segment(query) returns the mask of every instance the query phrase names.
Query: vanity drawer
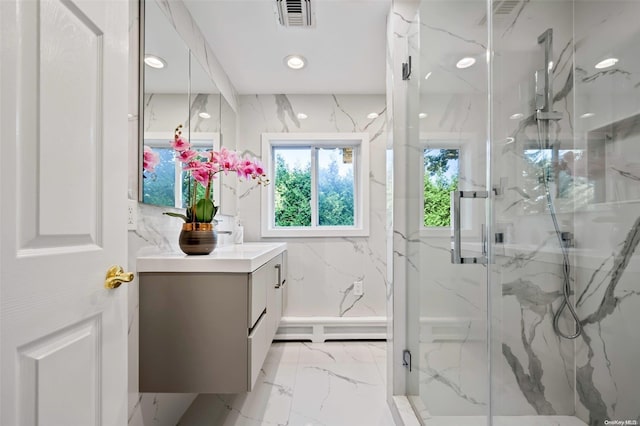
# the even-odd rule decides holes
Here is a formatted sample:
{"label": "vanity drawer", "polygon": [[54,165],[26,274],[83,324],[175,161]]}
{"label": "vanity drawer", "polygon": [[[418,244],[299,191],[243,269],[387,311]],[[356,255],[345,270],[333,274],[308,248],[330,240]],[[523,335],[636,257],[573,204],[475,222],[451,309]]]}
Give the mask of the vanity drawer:
{"label": "vanity drawer", "polygon": [[249,391],[252,390],[258,377],[269,348],[271,344],[271,340],[267,334],[267,315],[263,314],[258,321],[252,330],[248,338],[248,373],[249,371],[247,387]]}
{"label": "vanity drawer", "polygon": [[276,265],[281,264],[281,254],[274,258],[249,275],[249,309],[248,328],[252,328],[260,316],[267,307],[268,293],[278,282],[278,272]]}

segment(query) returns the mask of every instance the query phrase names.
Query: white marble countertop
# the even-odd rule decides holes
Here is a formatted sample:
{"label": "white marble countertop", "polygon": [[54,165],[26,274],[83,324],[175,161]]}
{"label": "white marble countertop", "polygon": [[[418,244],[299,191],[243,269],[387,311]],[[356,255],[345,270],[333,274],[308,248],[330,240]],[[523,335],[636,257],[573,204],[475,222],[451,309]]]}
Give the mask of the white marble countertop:
{"label": "white marble countertop", "polygon": [[273,258],[287,249],[287,243],[278,243],[248,242],[248,243],[218,247],[209,255],[198,256],[175,252],[171,253],[165,252],[150,253],[138,256],[136,264],[138,273],[151,272],[215,272],[246,273],[254,271]]}

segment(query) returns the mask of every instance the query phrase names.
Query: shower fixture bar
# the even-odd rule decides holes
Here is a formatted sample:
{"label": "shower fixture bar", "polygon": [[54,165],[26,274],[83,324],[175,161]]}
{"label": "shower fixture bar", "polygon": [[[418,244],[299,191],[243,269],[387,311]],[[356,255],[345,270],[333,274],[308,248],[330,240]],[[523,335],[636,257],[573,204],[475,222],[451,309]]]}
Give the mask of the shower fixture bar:
{"label": "shower fixture bar", "polygon": [[544,68],[544,103],[542,109],[543,112],[547,112],[551,111],[553,99],[552,100],[551,80],[552,68],[549,64],[553,57],[552,53],[553,31],[550,27],[538,37],[538,44],[544,44],[545,65]]}

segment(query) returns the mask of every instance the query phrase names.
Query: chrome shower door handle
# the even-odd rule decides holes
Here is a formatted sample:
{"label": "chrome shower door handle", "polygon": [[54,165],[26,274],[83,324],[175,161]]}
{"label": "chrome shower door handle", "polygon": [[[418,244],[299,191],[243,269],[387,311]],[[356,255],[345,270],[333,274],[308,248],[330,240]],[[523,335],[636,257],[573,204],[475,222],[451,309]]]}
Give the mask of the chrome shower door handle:
{"label": "chrome shower door handle", "polygon": [[461,252],[461,209],[460,200],[463,198],[488,198],[488,191],[451,191],[451,225],[452,235],[451,264],[487,264],[487,259],[485,256],[479,257],[462,257]]}

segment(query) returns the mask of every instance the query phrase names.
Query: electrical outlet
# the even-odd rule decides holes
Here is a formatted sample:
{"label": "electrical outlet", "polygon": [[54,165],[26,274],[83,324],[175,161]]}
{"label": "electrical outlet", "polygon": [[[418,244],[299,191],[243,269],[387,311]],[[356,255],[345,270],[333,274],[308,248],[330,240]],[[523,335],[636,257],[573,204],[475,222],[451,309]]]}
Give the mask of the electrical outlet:
{"label": "electrical outlet", "polygon": [[128,200],[128,204],[127,206],[128,210],[127,217],[127,230],[137,230],[138,210],[138,202],[135,200]]}
{"label": "electrical outlet", "polygon": [[353,292],[355,296],[362,296],[364,292],[364,287],[363,282],[362,280],[358,280],[353,282]]}

